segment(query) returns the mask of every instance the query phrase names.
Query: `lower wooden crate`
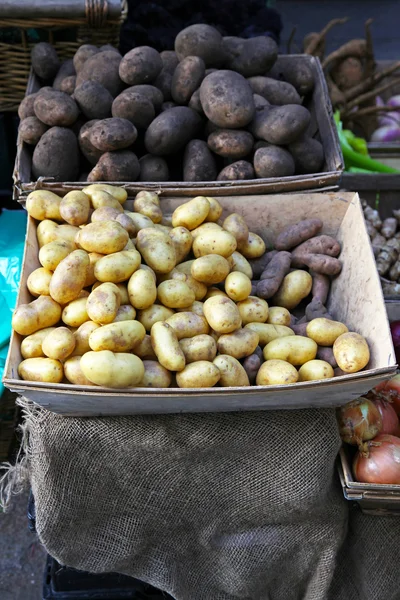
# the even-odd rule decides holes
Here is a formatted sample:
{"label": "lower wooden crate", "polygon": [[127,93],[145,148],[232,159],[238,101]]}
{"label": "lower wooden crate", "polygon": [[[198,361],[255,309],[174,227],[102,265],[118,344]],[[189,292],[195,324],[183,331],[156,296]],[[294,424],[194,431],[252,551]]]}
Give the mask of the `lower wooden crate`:
{"label": "lower wooden crate", "polygon": [[363,513],[378,516],[400,516],[400,485],[371,484],[361,483],[354,480],[351,465],[351,449],[343,446],[339,453],[338,466],[339,476],[343,491],[344,496],[347,500],[355,502],[359,505]]}

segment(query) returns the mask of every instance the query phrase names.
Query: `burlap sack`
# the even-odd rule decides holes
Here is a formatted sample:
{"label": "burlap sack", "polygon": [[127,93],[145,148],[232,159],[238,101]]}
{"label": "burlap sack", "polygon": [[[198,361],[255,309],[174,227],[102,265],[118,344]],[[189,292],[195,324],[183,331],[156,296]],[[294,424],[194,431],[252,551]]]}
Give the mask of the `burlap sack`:
{"label": "burlap sack", "polygon": [[[357,563],[357,539],[347,549],[346,542],[348,504],[343,498],[335,470],[335,460],[340,444],[333,410],[322,410],[128,417],[124,418],[64,418],[42,410],[29,410],[26,425],[28,440],[27,468],[36,502],[37,531],[48,552],[63,564],[93,572],[121,572],[153,584],[179,600],[325,600],[388,600],[395,599],[400,580],[398,573],[377,592],[377,585],[359,583],[375,563],[373,547],[379,537],[378,530],[362,538],[366,546],[362,564]],[[340,547],[342,552],[333,586],[329,592]],[[355,576],[358,583],[350,589],[348,582]]]}

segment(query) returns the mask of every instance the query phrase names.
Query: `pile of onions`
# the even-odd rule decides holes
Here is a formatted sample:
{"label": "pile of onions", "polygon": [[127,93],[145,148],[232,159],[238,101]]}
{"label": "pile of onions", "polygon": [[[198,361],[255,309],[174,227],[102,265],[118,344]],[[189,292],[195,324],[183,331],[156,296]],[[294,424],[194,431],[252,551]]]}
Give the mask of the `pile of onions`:
{"label": "pile of onions", "polygon": [[340,434],[343,441],[352,445],[359,445],[363,442],[373,439],[382,429],[382,418],[380,413],[374,402],[366,398],[362,397],[353,401],[338,409],[337,416]]}
{"label": "pile of onions", "polygon": [[364,483],[389,484],[400,484],[400,439],[392,435],[382,434],[376,437],[373,442],[364,443],[364,448],[358,451],[354,460],[353,467],[354,475],[357,481]]}
{"label": "pile of onions", "polygon": [[380,433],[384,434],[397,435],[399,428],[399,419],[391,403],[387,400],[380,398],[376,398],[373,402],[380,414],[382,421],[382,427]]}

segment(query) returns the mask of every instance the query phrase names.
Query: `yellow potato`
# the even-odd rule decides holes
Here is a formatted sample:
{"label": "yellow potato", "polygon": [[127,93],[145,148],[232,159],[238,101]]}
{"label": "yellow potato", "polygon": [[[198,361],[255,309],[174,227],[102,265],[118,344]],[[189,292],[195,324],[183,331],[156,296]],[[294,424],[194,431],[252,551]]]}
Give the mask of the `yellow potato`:
{"label": "yellow potato", "polygon": [[267,323],[275,325],[281,325],[289,327],[291,320],[291,316],[289,312],[286,308],[272,306],[274,307],[269,307],[269,312],[267,320]]}
{"label": "yellow potato", "polygon": [[64,363],[64,374],[67,380],[71,383],[77,385],[94,385],[91,381],[87,379],[82,370],[80,365],[81,357],[80,355],[75,355],[68,358]]}
{"label": "yellow potato", "polygon": [[60,206],[61,198],[56,194],[52,192],[43,190],[36,190],[29,194],[26,200],[26,209],[29,215],[37,220],[42,221],[46,219],[53,219],[61,221],[63,218],[60,213]]}
{"label": "yellow potato", "polygon": [[208,254],[208,255],[200,257],[193,261],[191,268],[191,274],[195,280],[202,282],[208,285],[212,285],[224,281],[228,275],[230,270],[230,266],[228,260],[217,254]]}
{"label": "yellow potato", "polygon": [[173,228],[168,226],[163,225],[159,223],[154,223],[153,227],[158,230],[168,235],[169,235]]}
{"label": "yellow potato", "polygon": [[101,206],[93,211],[91,215],[91,222],[104,221],[116,220],[117,217],[124,213],[122,207],[116,208],[109,206]]}
{"label": "yellow potato", "polygon": [[199,226],[194,229],[190,232],[193,240],[199,235],[206,232],[213,231],[213,232],[218,231],[222,231],[222,227],[216,223],[214,222],[204,222]]}
{"label": "yellow potato", "polygon": [[180,345],[176,334],[173,328],[168,323],[162,322],[155,322],[151,329],[151,343],[154,351],[160,364],[170,371],[180,371],[184,369],[185,365],[185,357]]}
{"label": "yellow potato", "polygon": [[104,190],[97,190],[90,193],[90,196],[88,193],[88,188],[84,188],[83,190],[85,194],[89,196],[92,207],[96,210],[103,207],[109,207],[118,210],[118,212],[123,213],[123,208],[120,202],[109,193]]}
{"label": "yellow potato", "polygon": [[266,251],[266,246],[264,240],[258,235],[250,231],[246,242],[242,243],[238,249],[241,253],[247,259],[253,259],[261,257]]}
{"label": "yellow potato", "polygon": [[219,354],[224,354],[235,357],[237,360],[253,354],[259,343],[259,337],[257,333],[249,328],[241,328],[229,334],[223,334],[218,339],[217,346]]}
{"label": "yellow potato", "polygon": [[117,314],[114,320],[113,319],[113,323],[118,322],[130,320],[135,320],[136,316],[136,311],[134,307],[130,305],[127,305],[123,304],[125,305],[120,306],[118,310]]}
{"label": "yellow potato", "polygon": [[246,244],[248,240],[249,234],[248,227],[243,217],[237,213],[231,213],[223,222],[223,228],[234,236],[239,247],[242,244]]}
{"label": "yellow potato", "polygon": [[190,311],[188,312],[193,312],[198,315],[204,317],[203,302],[197,301],[195,300],[191,306],[189,307],[182,308],[176,309],[176,312],[185,312]]}
{"label": "yellow potato", "polygon": [[140,264],[139,269],[139,270],[143,270],[147,271],[151,273],[153,278],[156,284],[157,282],[157,277],[153,269],[147,265],[143,264]]}
{"label": "yellow potato", "polygon": [[161,321],[165,321],[174,314],[173,310],[164,306],[160,304],[154,304],[146,309],[140,311],[139,310],[137,320],[142,323],[148,333],[154,324],[155,323]]}
{"label": "yellow potato", "polygon": [[53,327],[47,327],[49,328],[42,329],[24,338],[21,343],[21,354],[24,359],[31,358],[44,357],[42,346],[43,341],[48,334],[56,329]]}
{"label": "yellow potato", "polygon": [[212,297],[217,296],[221,296],[227,298],[228,298],[227,294],[218,288],[216,287],[210,287],[205,297],[204,296],[204,301],[207,300]]}
{"label": "yellow potato", "polygon": [[49,358],[64,361],[74,350],[76,342],[74,335],[67,327],[57,327],[45,337],[42,343],[42,349],[44,354]]}
{"label": "yellow potato", "polygon": [[142,310],[148,308],[153,305],[157,297],[157,288],[152,273],[146,270],[138,269],[130,278],[128,284],[128,292],[130,303],[135,309]]}
{"label": "yellow potato", "polygon": [[155,226],[152,220],[144,215],[127,211],[124,211],[126,215],[130,217],[133,222],[136,229],[136,233],[143,229],[151,228],[155,228]]}
{"label": "yellow potato", "polygon": [[297,382],[299,377],[297,369],[287,361],[278,359],[271,359],[262,364],[256,376],[256,385],[262,386],[275,385],[285,385],[295,383]]}
{"label": "yellow potato", "polygon": [[177,227],[182,226],[191,231],[204,222],[210,210],[210,204],[206,197],[202,196],[197,196],[191,200],[177,207],[172,215],[172,224],[174,228]]}
{"label": "yellow potato", "polygon": [[50,383],[60,383],[63,379],[63,365],[57,360],[39,357],[37,358],[29,358],[21,362],[18,367],[18,374],[23,380]]}
{"label": "yellow potato", "polygon": [[280,337],[271,341],[264,347],[263,354],[265,360],[276,359],[284,360],[295,366],[303,365],[305,363],[311,360],[315,359],[318,347],[314,341],[307,337],[296,335]]}
{"label": "yellow potato", "polygon": [[160,284],[157,289],[158,299],[163,305],[169,308],[182,308],[190,306],[195,300],[195,294],[191,288],[187,284],[182,281],[176,280],[168,280],[161,283]]}
{"label": "yellow potato", "polygon": [[87,269],[87,273],[85,282],[84,287],[88,287],[93,285],[96,281],[96,278],[94,274],[94,268],[96,263],[99,259],[104,257],[105,255],[99,253],[93,252],[92,252],[88,254],[89,258],[89,265]]}
{"label": "yellow potato", "polygon": [[176,252],[171,238],[167,235],[153,228],[148,228],[139,230],[136,241],[137,247],[145,261],[156,273],[168,273],[175,267],[176,261]]}
{"label": "yellow potato", "polygon": [[302,300],[308,296],[311,291],[312,285],[312,278],[310,274],[303,270],[296,270],[287,274],[284,278],[282,284],[273,298],[272,301],[275,305],[283,307],[289,310],[291,310],[297,306]]}
{"label": "yellow potato", "polygon": [[172,377],[170,372],[157,361],[153,360],[144,360],[143,363],[145,372],[142,380],[139,385],[140,387],[163,388],[167,388],[171,385]]}
{"label": "yellow potato", "polygon": [[80,327],[84,322],[89,321],[89,317],[86,310],[87,304],[87,296],[82,298],[78,298],[70,302],[63,308],[62,315],[62,321],[67,325],[71,327]]}
{"label": "yellow potato", "polygon": [[99,323],[95,323],[92,321],[87,321],[79,327],[73,333],[75,340],[75,346],[74,350],[70,356],[81,356],[87,352],[89,352],[91,349],[89,345],[89,337],[92,332],[100,327]]}
{"label": "yellow potato", "polygon": [[333,345],[333,353],[339,368],[346,373],[354,373],[363,369],[368,363],[370,359],[370,353],[368,344],[364,337],[354,332],[349,332],[341,335],[336,339]]}
{"label": "yellow potato", "polygon": [[124,247],[123,250],[131,250],[136,248],[134,241],[130,238],[129,239],[127,243]]}
{"label": "yellow potato", "polygon": [[192,248],[195,257],[198,258],[210,254],[217,254],[227,258],[236,250],[237,245],[236,240],[233,235],[228,232],[223,230],[219,231],[214,231],[210,230],[200,234],[194,240]]}
{"label": "yellow potato", "polygon": [[190,260],[177,264],[174,269],[174,270],[189,275],[191,275],[191,267],[194,262],[194,260]]}
{"label": "yellow potato", "polygon": [[89,221],[90,203],[88,196],[81,191],[75,190],[67,193],[62,199],[59,206],[59,211],[62,219],[71,225],[76,226],[83,225]]}
{"label": "yellow potato", "polygon": [[79,243],[82,248],[88,252],[97,252],[103,254],[110,254],[121,251],[129,240],[129,236],[126,230],[117,221],[99,221],[101,222],[90,223],[80,230],[79,239]]}
{"label": "yellow potato", "polygon": [[41,295],[50,295],[49,289],[50,283],[53,273],[49,270],[45,268],[38,268],[33,271],[29,276],[27,280],[27,287],[32,296],[37,297]]}
{"label": "yellow potato", "polygon": [[61,307],[54,299],[49,296],[41,296],[28,304],[22,304],[18,306],[13,315],[12,320],[12,328],[18,333],[25,336],[34,333],[39,330],[53,326],[60,320],[61,314]]}
{"label": "yellow potato", "polygon": [[89,346],[94,351],[109,350],[113,352],[126,352],[132,350],[134,346],[142,341],[146,333],[144,326],[136,320],[116,322],[106,325],[94,330],[89,337]]}
{"label": "yellow potato", "polygon": [[211,197],[206,197],[209,202],[210,206],[210,209],[208,214],[205,220],[208,222],[217,222],[220,217],[222,213],[223,209],[221,205],[215,198]]}
{"label": "yellow potato", "polygon": [[105,282],[119,283],[130,278],[133,273],[138,269],[141,261],[141,257],[138,251],[135,248],[134,250],[122,251],[106,255],[95,262],[94,269],[94,275],[98,281]]}
{"label": "yellow potato", "polygon": [[305,381],[320,380],[334,377],[334,373],[333,369],[331,365],[325,361],[321,360],[310,360],[301,366],[298,373],[299,377],[299,381]]}
{"label": "yellow potato", "polygon": [[250,322],[245,325],[245,328],[249,328],[258,333],[259,337],[259,345],[263,347],[275,339],[290,336],[294,336],[294,331],[288,327],[284,326],[270,324],[257,322]]}
{"label": "yellow potato", "polygon": [[253,273],[252,268],[250,264],[244,256],[239,252],[235,251],[227,259],[229,263],[231,271],[238,271],[244,273],[251,280],[253,277]]}
{"label": "yellow potato", "polygon": [[189,364],[181,371],[177,373],[176,378],[178,387],[183,388],[204,388],[213,387],[219,380],[221,375],[218,367],[211,362],[207,361],[197,361]]}
{"label": "yellow potato", "polygon": [[221,334],[224,333],[230,333],[240,327],[242,323],[239,311],[235,303],[231,299],[217,295],[210,298],[204,302],[204,313],[207,320],[212,329]]}
{"label": "yellow potato", "polygon": [[133,353],[139,357],[144,360],[157,360],[157,357],[153,349],[151,342],[151,335],[146,334],[142,341],[133,348]]}
{"label": "yellow potato", "polygon": [[196,314],[191,312],[178,312],[167,319],[165,322],[169,324],[174,330],[179,341],[184,338],[190,338],[202,334],[207,334],[209,331],[209,327],[205,317]]}
{"label": "yellow potato", "polygon": [[87,252],[80,250],[75,250],[59,263],[55,270],[51,280],[49,289],[51,297],[57,302],[63,305],[78,297],[85,283],[87,271],[90,262]]}
{"label": "yellow potato", "polygon": [[332,346],[336,339],[341,335],[348,332],[347,326],[342,323],[324,318],[316,318],[308,323],[306,329],[307,336],[315,341],[319,346]]}
{"label": "yellow potato", "polygon": [[68,241],[74,244],[74,249],[76,248],[75,241],[76,234],[80,231],[79,228],[66,224],[59,225],[50,220],[44,220],[39,223],[36,231],[39,247],[56,240],[63,240]]}
{"label": "yellow potato", "polygon": [[161,211],[159,198],[157,193],[153,192],[145,191],[141,191],[136,195],[133,206],[135,212],[140,213],[146,216],[151,219],[155,223],[160,223],[162,219],[162,211]]}
{"label": "yellow potato", "polygon": [[117,199],[120,204],[124,204],[128,196],[127,192],[124,188],[108,184],[100,183],[102,184],[92,184],[82,189],[89,197],[92,197],[93,193],[99,191],[104,191],[111,195],[116,199]]}
{"label": "yellow potato", "polygon": [[268,304],[266,301],[255,296],[249,296],[245,300],[238,302],[237,305],[242,321],[243,327],[249,323],[266,323],[269,313],[269,309]]}
{"label": "yellow potato", "polygon": [[193,238],[189,230],[184,227],[175,227],[169,231],[169,235],[173,243],[175,249],[176,257],[176,262],[177,264],[182,262],[190,252],[192,246]]}
{"label": "yellow potato", "polygon": [[179,343],[185,356],[186,364],[187,364],[199,361],[208,361],[212,362],[216,356],[217,352],[217,346],[216,342],[212,336],[205,334],[200,334],[193,337],[181,339]]}
{"label": "yellow potato", "polygon": [[171,279],[184,282],[194,292],[195,296],[195,301],[199,301],[203,299],[207,293],[207,286],[204,284],[198,281],[190,275],[183,273],[174,269],[171,273]]}
{"label": "yellow potato", "polygon": [[81,357],[80,366],[83,373],[88,380],[95,384],[102,386],[119,389],[127,388],[137,386],[143,378],[144,372],[143,360],[132,354],[120,352],[114,353],[108,350],[104,350],[97,352],[88,352]]}
{"label": "yellow potato", "polygon": [[246,275],[238,271],[233,271],[226,277],[225,284],[225,291],[230,298],[236,302],[242,301],[248,298],[251,293],[252,286],[251,281]]}
{"label": "yellow potato", "polygon": [[60,262],[76,249],[76,245],[74,243],[64,240],[55,240],[46,244],[40,248],[38,258],[39,256],[39,261],[44,268],[50,271],[54,271]]}
{"label": "yellow potato", "polygon": [[220,375],[219,385],[223,387],[241,387],[250,385],[247,374],[245,370],[238,360],[231,356],[227,355],[219,355],[214,359],[213,363],[220,371]]}
{"label": "yellow potato", "polygon": [[86,308],[89,318],[93,321],[104,325],[112,322],[117,315],[118,309],[120,306],[120,293],[118,287],[112,283],[103,283],[90,293]]}
{"label": "yellow potato", "polygon": [[116,283],[118,284],[114,284],[118,287],[120,294],[120,305],[130,305],[129,297],[128,293],[127,284],[123,283]]}

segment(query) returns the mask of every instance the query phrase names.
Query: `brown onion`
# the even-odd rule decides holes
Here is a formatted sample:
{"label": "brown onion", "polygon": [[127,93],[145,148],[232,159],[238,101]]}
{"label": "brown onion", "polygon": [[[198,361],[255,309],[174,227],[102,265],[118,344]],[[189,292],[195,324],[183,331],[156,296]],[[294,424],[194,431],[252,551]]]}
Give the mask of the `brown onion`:
{"label": "brown onion", "polygon": [[399,420],[397,415],[391,403],[386,400],[378,398],[373,401],[379,412],[381,416],[382,420],[382,428],[380,432],[381,434],[385,434],[396,435],[398,431],[399,424]]}
{"label": "brown onion", "polygon": [[353,463],[353,470],[356,480],[363,483],[392,484],[400,484],[400,438],[391,435],[381,434],[376,437],[373,442],[366,442],[363,449],[358,451]]}
{"label": "brown onion", "polygon": [[382,426],[382,419],[378,410],[372,401],[366,398],[362,397],[353,401],[338,409],[337,414],[337,418],[341,437],[344,442],[354,445],[358,445],[363,442],[373,439],[381,430]]}

